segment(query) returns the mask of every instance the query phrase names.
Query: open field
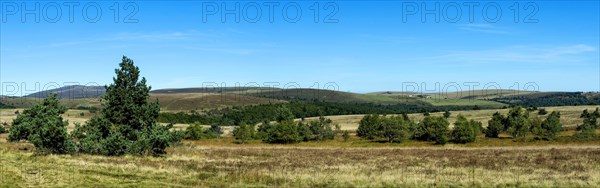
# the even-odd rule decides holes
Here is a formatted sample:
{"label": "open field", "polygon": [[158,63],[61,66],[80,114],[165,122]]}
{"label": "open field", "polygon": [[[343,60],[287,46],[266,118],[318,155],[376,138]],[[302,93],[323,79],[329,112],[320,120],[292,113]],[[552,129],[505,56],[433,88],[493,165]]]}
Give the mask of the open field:
{"label": "open field", "polygon": [[451,99],[433,98],[430,98],[426,99],[418,99],[420,100],[431,104],[435,106],[478,106],[482,108],[499,108],[504,107],[509,105],[503,103],[492,101],[485,100],[467,99]]}
{"label": "open field", "polygon": [[[544,107],[548,112],[557,111],[561,112],[561,122],[565,128],[572,129],[583,122],[579,116],[584,109],[594,110],[595,108],[600,106],[561,106],[559,107]],[[463,114],[469,119],[474,119],[482,122],[484,127],[487,127],[487,122],[491,117],[493,113],[498,112],[505,114],[508,112],[508,109],[492,109],[490,110],[480,110],[458,111],[451,111],[452,114],[448,120],[452,126],[458,114]],[[360,121],[364,115],[360,114],[358,115],[347,115],[327,116],[325,117],[329,118],[335,123],[339,124],[342,130],[348,130],[353,131],[357,129]],[[86,110],[68,110],[63,116],[69,123],[68,129],[72,131],[75,123],[83,123],[93,115]],[[0,112],[0,123],[5,122],[11,122],[17,116],[13,113],[18,110],[23,112],[23,109],[2,109]],[[414,114],[409,114],[409,117],[419,121],[423,118],[423,114],[418,113]],[[223,126],[225,134],[228,135],[234,128],[230,126]],[[185,124],[175,124],[175,129],[184,129],[189,125]],[[434,116],[441,116],[443,112],[431,113]],[[312,117],[304,119],[308,120],[315,120],[319,117]],[[531,116],[537,116],[537,111],[531,113]],[[84,113],[84,116],[81,116],[80,113]],[[295,119],[298,121],[301,119]],[[207,128],[209,125],[205,125]]]}
{"label": "open field", "polygon": [[[568,130],[561,133],[557,141],[542,141],[516,142],[504,135],[500,139],[486,138],[479,136],[477,142],[465,144],[434,145],[430,142],[408,140],[400,143],[390,143],[365,140],[352,136],[347,142],[338,137],[334,140],[319,142],[304,142],[286,145],[263,143],[255,139],[247,144],[240,144],[231,137],[193,141],[187,141],[169,148],[166,155],[159,157],[124,156],[118,157],[95,156],[81,154],[36,156],[32,145],[27,143],[6,143],[7,134],[0,134],[0,185],[19,187],[113,187],[149,186],[184,187],[596,187],[600,186],[600,140],[576,141],[566,139],[576,131]],[[545,107],[549,111],[561,111],[564,126],[572,127],[580,123],[579,115],[583,109],[593,109],[597,106],[569,106],[565,107]],[[363,115],[328,116],[345,130],[355,130]],[[449,121],[453,122],[459,113],[484,122],[496,111],[508,112],[504,110],[454,111]],[[74,122],[83,122],[93,115],[86,110],[70,110],[63,115],[71,124],[68,130],[72,130]],[[0,121],[12,121],[15,110],[0,110]],[[418,121],[423,118],[423,114],[412,114],[408,116]],[[184,129],[188,125],[176,124],[175,129]],[[227,136],[234,127],[224,127]],[[435,116],[442,113],[431,113]]]}
{"label": "open field", "polygon": [[[316,147],[308,145],[270,145],[259,143],[252,143],[248,145],[234,144],[228,139],[215,139],[196,142],[188,142],[168,149],[168,154],[163,157],[139,157],[133,156],[111,157],[83,155],[59,155],[37,156],[33,155],[30,144],[0,142],[0,158],[2,162],[0,173],[0,185],[20,187],[120,187],[143,186],[192,187],[392,187],[462,187],[468,186],[483,187],[595,187],[600,185],[600,148],[597,143],[576,143],[558,146],[546,145],[515,147],[464,147],[455,145],[406,147],[377,143],[385,147],[347,147],[329,146],[328,142]],[[353,138],[350,142],[363,142]]]}
{"label": "open field", "polygon": [[[460,99],[464,98],[473,99],[490,99],[500,97],[512,96],[517,95],[526,95],[533,94],[541,92],[535,92],[518,90],[502,89],[504,90],[492,89],[488,89],[484,90],[470,90],[454,92],[444,92],[436,93],[432,94],[432,98],[447,99]],[[545,93],[544,91],[540,93]]]}

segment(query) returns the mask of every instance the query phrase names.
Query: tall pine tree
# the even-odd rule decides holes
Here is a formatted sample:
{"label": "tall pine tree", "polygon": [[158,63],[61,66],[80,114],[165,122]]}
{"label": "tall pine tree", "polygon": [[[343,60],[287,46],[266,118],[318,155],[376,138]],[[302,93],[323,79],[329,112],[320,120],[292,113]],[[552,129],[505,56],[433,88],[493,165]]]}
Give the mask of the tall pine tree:
{"label": "tall pine tree", "polygon": [[174,136],[169,130],[172,125],[168,126],[162,126],[157,123],[160,107],[158,103],[148,103],[151,87],[147,86],[145,77],[139,81],[140,72],[139,68],[135,66],[133,61],[125,56],[123,56],[122,60],[115,72],[117,76],[113,79],[113,83],[106,87],[106,93],[102,99],[102,103],[103,107],[101,115],[94,117],[82,127],[77,127],[73,135],[79,141],[80,151],[85,153],[109,155],[136,154],[150,154],[154,155],[163,154],[171,142],[176,141]]}
{"label": "tall pine tree", "polygon": [[149,127],[155,124],[159,114],[160,108],[158,102],[154,103],[148,103],[150,87],[146,85],[145,77],[138,81],[140,72],[138,67],[134,65],[133,61],[123,55],[122,62],[119,64],[120,68],[115,70],[117,77],[113,79],[113,83],[106,87],[106,93],[102,99],[104,107],[102,113],[112,124],[117,125],[120,130],[128,139],[133,140],[137,139],[134,133]]}

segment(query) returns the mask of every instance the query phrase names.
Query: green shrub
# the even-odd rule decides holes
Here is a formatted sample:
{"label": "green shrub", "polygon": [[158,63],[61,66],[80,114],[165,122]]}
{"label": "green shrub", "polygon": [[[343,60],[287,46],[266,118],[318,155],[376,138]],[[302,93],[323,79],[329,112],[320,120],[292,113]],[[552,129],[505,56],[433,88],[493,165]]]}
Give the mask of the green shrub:
{"label": "green shrub", "polygon": [[179,130],[175,130],[171,132],[171,143],[177,143],[184,139],[185,139],[185,131]]}
{"label": "green shrub", "polygon": [[381,129],[381,125],[380,116],[375,114],[371,114],[363,117],[359,123],[359,125],[357,131],[357,136],[362,138],[369,139],[373,139],[377,137],[378,134],[379,136],[379,132]]}
{"label": "green shrub", "polygon": [[[285,107],[281,107],[276,109],[277,122],[273,124],[266,122],[261,125],[258,130],[261,138],[264,142],[269,143],[284,143],[282,144],[296,143],[304,139],[302,136],[308,136],[306,135],[300,135],[300,128],[297,123],[295,123],[293,119],[293,115],[289,109]],[[309,134],[308,132],[303,134]]]}
{"label": "green shrub", "polygon": [[220,137],[223,133],[222,128],[216,124],[212,124],[210,128],[207,131],[208,135],[209,133],[211,137],[214,138]]}
{"label": "green shrub", "polygon": [[596,119],[600,118],[600,113],[598,108],[595,108],[597,109],[593,112],[588,112],[587,108],[583,111],[580,117],[581,118],[583,119],[583,123],[577,127],[577,130],[590,129],[595,129],[600,128],[598,123]]}
{"label": "green shrub", "polygon": [[387,141],[391,143],[397,141],[401,141],[405,139],[409,134],[408,129],[409,131],[409,127],[410,121],[405,120],[402,116],[392,116],[390,117],[382,117],[381,129],[379,136],[389,140]]}
{"label": "green shrub", "polygon": [[[100,153],[104,155],[112,156],[116,156],[125,154],[128,150],[128,148],[131,144],[131,141],[130,141],[123,136],[120,131],[114,131],[116,132],[110,134],[106,139],[104,139],[100,142],[101,144],[101,149]],[[141,150],[141,147],[137,149]]]}
{"label": "green shrub", "polygon": [[473,120],[469,121],[463,116],[464,115],[459,114],[455,123],[454,122],[454,127],[451,134],[452,137],[452,141],[456,143],[463,143],[475,142],[477,134],[478,134],[480,129],[481,123]]}
{"label": "green shrub", "polygon": [[64,106],[60,106],[58,99],[56,98],[56,94],[52,94],[45,99],[42,104],[38,104],[29,109],[24,110],[23,114],[19,113],[14,121],[9,134],[8,140],[14,142],[24,140],[31,142],[36,148],[36,152],[45,153],[55,153],[62,154],[75,152],[77,149],[74,143],[70,139],[69,135],[66,128],[68,122],[63,120],[61,116],[67,110]]}
{"label": "green shrub", "polygon": [[413,137],[418,140],[429,141],[433,141],[437,144],[445,144],[448,140],[447,136],[448,132],[448,128],[449,124],[446,118],[435,116],[437,117],[431,116],[426,116],[422,121],[417,124]]}
{"label": "green shrub", "polygon": [[[93,127],[91,126],[85,126],[85,128],[78,125],[77,125],[75,129],[72,133],[73,136],[78,144],[80,153],[83,153],[100,155],[104,155],[106,152],[104,151],[103,140],[104,136],[103,138],[100,133],[93,133],[98,131],[90,130],[83,131],[85,130],[82,130],[86,128],[90,129]],[[85,135],[81,135],[85,133],[83,132],[88,133]]]}
{"label": "green shrub", "polygon": [[302,140],[302,139],[298,130],[298,128],[297,124],[292,121],[282,121],[284,122],[280,122],[273,124],[271,124],[268,128],[264,130],[265,132],[265,136],[263,139],[264,142],[269,143],[284,143],[282,144],[296,143]]}
{"label": "green shrub", "polygon": [[526,139],[527,135],[530,131],[531,125],[531,123],[529,119],[529,112],[525,110],[521,107],[514,107],[509,110],[509,113],[507,117],[507,121],[508,131],[515,140],[517,140]]}
{"label": "green shrub", "polygon": [[586,108],[582,113],[580,117],[581,118],[583,119],[583,123],[577,126],[577,128],[578,132],[573,137],[579,140],[585,140],[592,139],[596,137],[595,129],[597,129],[599,125],[598,124],[597,120],[600,116],[600,113],[598,108],[597,107],[595,111],[590,113]]}
{"label": "green shrub", "polygon": [[1,124],[0,125],[0,134],[6,133],[7,132],[6,130],[8,126],[8,123],[4,122]]}
{"label": "green shrub", "polygon": [[195,122],[187,127],[185,131],[185,139],[193,140],[197,140],[202,139],[207,137],[205,134],[205,132],[201,124],[197,122]]}
{"label": "green shrub", "polygon": [[555,112],[553,111],[542,123],[542,127],[545,131],[544,137],[545,136],[550,138],[554,138],[559,132],[563,130],[562,125],[562,123],[560,123],[560,112]]}
{"label": "green shrub", "polygon": [[236,140],[240,140],[242,144],[245,144],[248,140],[252,140],[255,136],[255,129],[254,125],[247,125],[247,124],[242,122],[242,123],[232,131],[233,135]]}
{"label": "green shrub", "polygon": [[498,135],[503,131],[504,127],[503,122],[505,122],[505,117],[498,112],[495,112],[492,117],[492,119],[488,121],[488,125],[485,130],[485,137],[492,138],[498,138]]}
{"label": "green shrub", "polygon": [[542,108],[541,107],[538,111],[538,115],[546,115],[547,113],[546,109]]}
{"label": "green shrub", "polygon": [[262,140],[264,141],[268,135],[267,134],[268,130],[271,129],[272,125],[269,121],[265,121],[259,125],[256,132],[255,133],[255,138],[258,139]]}
{"label": "green shrub", "polygon": [[330,140],[334,139],[335,135],[335,131],[331,120],[327,118],[325,118],[321,116],[318,121],[310,121],[308,124],[311,135],[309,135],[309,140],[321,141],[324,140]]}
{"label": "green shrub", "polygon": [[305,123],[302,121],[301,121],[297,123],[298,128],[298,132],[300,137],[302,141],[309,141],[313,139],[314,138],[313,133],[309,124]]}
{"label": "green shrub", "polygon": [[452,115],[451,114],[448,110],[446,110],[443,115],[445,119],[446,118],[448,118]]}
{"label": "green shrub", "polygon": [[168,125],[167,127],[156,124],[147,128],[141,132],[142,138],[137,140],[136,142],[142,143],[143,147],[135,152],[142,152],[139,154],[146,155],[152,155],[156,156],[159,155],[166,154],[166,149],[170,144],[174,142],[178,142],[180,140],[174,139],[173,133],[169,132],[170,127]]}
{"label": "green shrub", "polygon": [[540,121],[537,117],[531,120],[532,130],[532,132],[536,135],[538,139],[542,139],[549,140],[554,139],[559,132],[563,130],[562,125],[560,121],[560,113],[558,112],[553,111],[544,121]]}
{"label": "green shrub", "polygon": [[344,130],[343,132],[342,130],[342,137],[344,142],[346,142],[350,139],[350,135],[348,130]]}
{"label": "green shrub", "polygon": [[283,107],[278,107],[275,112],[276,116],[277,123],[278,122],[289,121],[293,121],[294,117],[294,115],[291,110],[286,107],[282,106]]}
{"label": "green shrub", "polygon": [[208,129],[204,129],[202,125],[198,122],[189,125],[184,132],[184,137],[185,139],[194,140],[207,139],[218,138],[223,133],[220,127],[216,125],[210,125],[212,126]]}
{"label": "green shrub", "polygon": [[408,117],[404,115],[398,116],[387,116],[371,115],[367,115],[360,121],[359,127],[357,131],[357,135],[362,138],[374,140],[373,139],[381,138],[385,139],[389,142],[401,141],[408,137],[414,128],[414,123]]}

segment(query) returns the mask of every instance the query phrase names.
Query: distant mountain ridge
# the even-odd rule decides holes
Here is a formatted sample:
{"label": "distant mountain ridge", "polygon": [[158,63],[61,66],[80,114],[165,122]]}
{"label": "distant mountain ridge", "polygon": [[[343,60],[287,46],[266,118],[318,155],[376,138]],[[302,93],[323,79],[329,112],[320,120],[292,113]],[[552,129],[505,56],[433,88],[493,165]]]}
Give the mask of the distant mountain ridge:
{"label": "distant mountain ridge", "polygon": [[[475,105],[483,106],[487,105],[506,106],[512,105],[539,106],[582,105],[600,104],[600,92],[532,92],[512,90],[476,90],[455,92],[423,93],[388,91],[373,92],[364,94],[330,90],[303,88],[293,88],[287,89],[268,87],[197,87],[195,88],[174,88],[154,90],[150,91],[150,101],[160,101],[161,110],[172,111],[183,111],[240,106],[297,102],[319,102],[355,104],[359,105],[370,103],[374,105],[418,105],[431,104],[440,106]],[[63,105],[70,108],[87,107],[101,107],[100,97],[106,93],[104,86],[92,86],[72,85],[31,94],[23,97],[5,96],[0,96],[0,102],[9,107],[27,108],[34,104],[39,103],[51,93],[57,93]]]}
{"label": "distant mountain ridge", "polygon": [[56,93],[58,98],[63,99],[71,99],[88,98],[92,98],[101,96],[105,94],[106,90],[104,86],[94,86],[74,85],[69,85],[71,86],[66,86],[54,89],[47,90],[34,93],[25,96],[25,97],[38,98],[45,98],[52,93]]}
{"label": "distant mountain ridge", "polygon": [[267,87],[196,87],[194,88],[172,88],[164,89],[152,90],[151,93],[160,94],[186,93],[243,93],[247,92],[260,91],[279,90],[279,88]]}
{"label": "distant mountain ridge", "polygon": [[[105,94],[106,90],[104,86],[95,86],[73,85],[32,93],[23,97],[38,98],[46,98],[49,94],[54,93],[58,94],[58,98],[65,99],[69,99],[90,98],[99,97]],[[249,93],[265,91],[282,90],[278,88],[266,87],[199,87],[195,88],[174,88],[153,90],[149,93],[156,94],[172,94],[195,93],[218,93],[245,94]]]}

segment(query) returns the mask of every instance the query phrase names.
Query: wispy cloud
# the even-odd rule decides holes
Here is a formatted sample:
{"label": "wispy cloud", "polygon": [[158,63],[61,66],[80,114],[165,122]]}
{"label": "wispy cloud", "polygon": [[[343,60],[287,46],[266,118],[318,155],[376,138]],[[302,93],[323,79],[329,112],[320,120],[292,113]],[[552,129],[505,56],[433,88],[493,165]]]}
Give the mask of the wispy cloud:
{"label": "wispy cloud", "polygon": [[259,51],[260,50],[254,49],[235,48],[215,47],[197,47],[193,46],[195,47],[186,47],[186,49],[202,51],[210,52],[214,52],[230,54],[237,55],[249,55]]}
{"label": "wispy cloud", "polygon": [[76,40],[68,41],[63,41],[47,44],[38,45],[38,47],[45,48],[69,47],[85,45],[94,44],[101,42],[163,42],[176,41],[201,38],[206,39],[214,39],[217,35],[207,33],[203,33],[195,31],[175,31],[171,32],[148,32],[144,33],[140,32],[123,32],[110,34],[93,38],[81,38]]}
{"label": "wispy cloud", "polygon": [[423,62],[446,62],[469,63],[475,63],[479,64],[484,63],[575,63],[589,61],[591,57],[589,53],[598,51],[595,47],[583,44],[576,44],[572,45],[548,46],[511,46],[502,48],[482,50],[458,51],[450,51],[445,54],[418,59]]}
{"label": "wispy cloud", "polygon": [[249,55],[261,51],[257,46],[265,46],[262,44],[242,45],[231,39],[232,36],[243,35],[247,35],[247,33],[242,33],[238,31],[216,32],[181,31],[174,31],[170,32],[124,32],[108,34],[103,36],[99,36],[94,38],[86,38],[70,41],[63,41],[49,44],[37,45],[38,48],[66,48],[98,46],[113,48],[124,48],[130,45],[147,45],[149,43],[154,43],[161,44],[158,46],[163,46],[167,45],[172,48],[176,48],[200,51],[222,53],[236,55]]}
{"label": "wispy cloud", "polygon": [[497,27],[491,24],[463,24],[459,26],[459,29],[469,31],[482,33],[499,34],[508,34],[509,32],[503,29]]}
{"label": "wispy cloud", "polygon": [[366,34],[362,34],[364,35],[359,35],[359,37],[366,39],[366,40],[380,42],[398,44],[402,44],[415,43],[420,41],[420,40],[414,37],[398,36],[386,36],[378,35]]}
{"label": "wispy cloud", "polygon": [[174,32],[163,32],[147,33],[143,33],[125,32],[114,34],[100,40],[128,40],[147,41],[151,42],[156,41],[166,41],[181,40],[199,37],[214,37],[214,35],[192,31],[186,31],[184,32],[178,31]]}

